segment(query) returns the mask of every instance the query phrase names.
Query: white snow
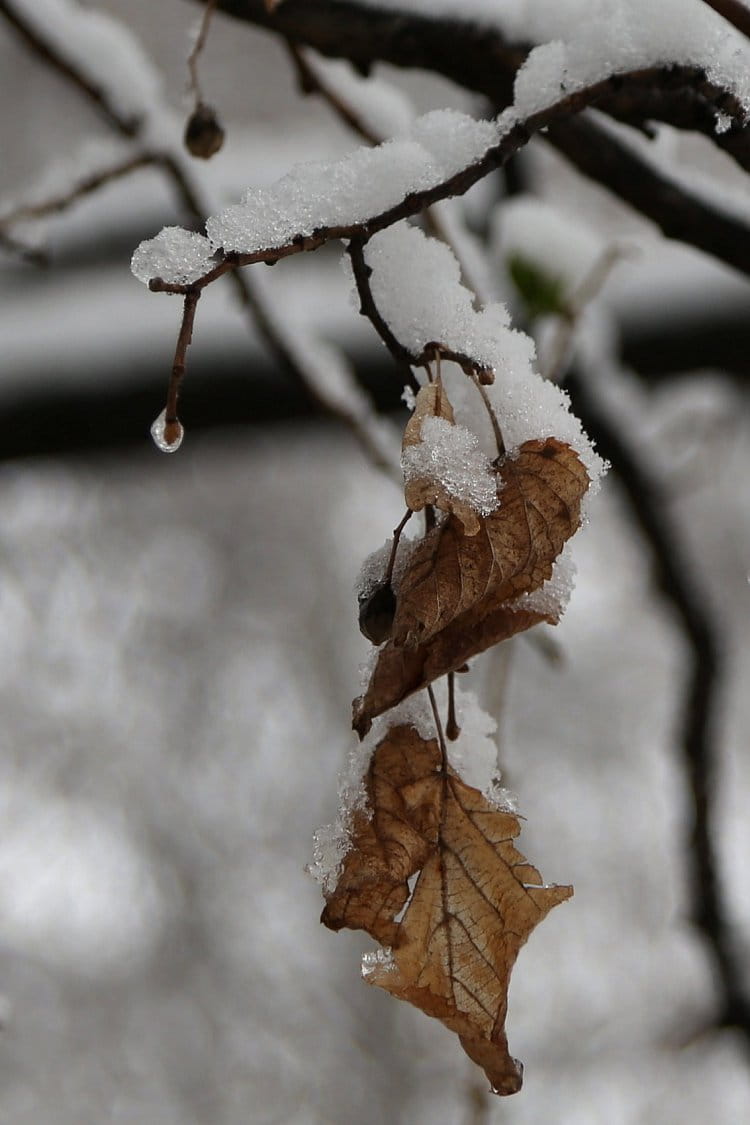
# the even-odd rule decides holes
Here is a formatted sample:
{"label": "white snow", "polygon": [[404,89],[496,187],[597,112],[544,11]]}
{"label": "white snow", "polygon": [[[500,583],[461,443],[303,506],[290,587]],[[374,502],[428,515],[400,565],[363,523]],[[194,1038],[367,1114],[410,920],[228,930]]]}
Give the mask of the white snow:
{"label": "white snow", "polygon": [[704,68],[709,80],[736,95],[746,112],[750,109],[750,44],[739,32],[701,0],[505,0],[463,0],[459,9],[453,0],[373,0],[381,8],[415,12],[434,18],[458,18],[496,29],[510,44],[537,44],[519,76],[515,96],[516,109],[522,117],[558,100],[560,96],[613,75],[648,67],[682,65]]}
{"label": "white snow", "polygon": [[601,260],[607,245],[604,239],[578,217],[565,212],[539,197],[522,194],[504,201],[495,208],[491,222],[491,249],[506,265],[511,256],[518,255],[533,264],[546,276],[560,280],[563,284],[563,295],[569,299]]}
{"label": "white snow", "polygon": [[[568,395],[534,371],[534,344],[528,336],[510,328],[507,310],[497,303],[475,312],[469,292],[460,284],[459,267],[449,248],[403,222],[374,236],[366,246],[366,261],[373,271],[369,281],[377,307],[400,342],[416,354],[434,340],[495,370],[495,381],[485,391],[496,414],[508,452],[514,452],[526,440],[554,437],[571,445],[581,457],[595,489],[604,467],[576,417],[570,413]],[[493,458],[497,453],[487,413],[475,387],[456,366],[442,364],[444,382],[458,422],[477,435],[485,451]]]}
{"label": "white snow", "polygon": [[453,110],[435,110],[416,120],[403,136],[372,148],[361,147],[342,159],[297,165],[272,187],[249,189],[241,203],[232,205],[206,222],[207,235],[214,248],[248,255],[289,243],[296,236],[308,236],[322,227],[347,227],[386,211],[400,203],[408,193],[430,189],[483,156],[501,138],[495,122],[479,121]]}
{"label": "white snow", "polygon": [[54,52],[86,76],[94,87],[104,90],[114,110],[125,119],[146,117],[162,98],[161,84],[155,69],[126,25],[99,11],[83,6],[75,0],[11,0],[10,7],[51,46]]}
{"label": "white snow", "polygon": [[551,577],[538,589],[520,597],[515,604],[519,608],[541,613],[558,622],[567,608],[575,585],[576,567],[573,557],[573,543],[569,541],[554,563]]}
{"label": "white snow", "polygon": [[172,226],[165,228],[154,238],[141,242],[132,256],[131,269],[135,277],[147,285],[152,278],[160,278],[165,281],[177,284],[190,284],[206,274],[213,265],[213,251],[206,238],[198,233]]}
{"label": "white snow", "polygon": [[[365,779],[373,752],[392,727],[403,725],[412,726],[423,740],[434,740],[437,736],[434,716],[427,692],[422,690],[375,719],[365,739],[351,747],[347,766],[339,777],[339,809],[336,821],[317,830],[313,838],[313,861],[307,869],[327,894],[333,890],[350,843],[351,817],[355,811],[366,807]],[[456,713],[460,731],[457,741],[446,743],[449,763],[466,784],[478,789],[496,808],[516,812],[516,797],[501,785],[497,762],[498,752],[493,736],[498,725],[480,706],[475,694],[455,686]],[[447,714],[447,684],[444,678],[432,685],[440,716]]]}
{"label": "white snow", "polygon": [[421,426],[421,441],[404,449],[401,460],[405,483],[421,478],[438,482],[449,496],[466,503],[481,515],[486,516],[497,507],[497,476],[491,471],[490,460],[479,447],[479,439],[464,426],[451,424],[446,418],[426,417]]}

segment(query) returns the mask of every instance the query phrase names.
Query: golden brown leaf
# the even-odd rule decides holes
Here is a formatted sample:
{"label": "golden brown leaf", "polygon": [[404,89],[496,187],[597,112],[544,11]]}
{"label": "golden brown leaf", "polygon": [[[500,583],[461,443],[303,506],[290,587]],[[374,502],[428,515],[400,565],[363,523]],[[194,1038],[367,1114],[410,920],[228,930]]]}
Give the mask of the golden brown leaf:
{"label": "golden brown leaf", "polygon": [[542,622],[555,624],[557,619],[534,610],[501,605],[488,612],[481,602],[426,642],[416,647],[403,647],[388,641],[380,651],[364,695],[354,700],[353,708],[353,727],[362,738],[367,733],[374,718],[390,709],[409,695],[435,681],[441,676],[458,669],[472,657],[503,641]]}
{"label": "golden brown leaf", "polygon": [[[350,845],[335,890],[328,897],[322,920],[332,928],[362,928],[391,949],[391,957],[369,965],[367,979],[437,1018],[458,1035],[465,1052],[484,1069],[496,1093],[509,1094],[520,1090],[522,1068],[509,1054],[504,1030],[510,974],[521,946],[548,911],[573,893],[569,886],[543,886],[540,874],[511,843],[521,830],[517,817],[490,804],[480,792],[465,784],[445,763],[437,740],[424,740],[412,726],[393,726],[374,752],[367,778],[368,811],[355,814]],[[420,872],[402,919],[394,920],[408,900],[407,879]]]}
{"label": "golden brown leaf", "polygon": [[[430,505],[452,514],[460,521],[467,535],[473,536],[480,530],[480,516],[468,502],[462,501],[448,491],[441,481],[428,474],[421,474],[405,480],[404,494],[407,506],[413,511],[419,511]],[[402,446],[403,452],[422,443],[422,425],[427,418],[440,418],[449,424],[454,425],[454,413],[440,378],[421,387],[416,397],[415,409],[406,426]]]}
{"label": "golden brown leaf", "polygon": [[588,486],[588,474],[574,451],[563,442],[552,439],[525,442],[516,458],[507,458],[499,470],[501,506],[484,519],[478,535],[467,535],[459,521],[450,516],[413,548],[406,571],[399,584],[391,639],[383,646],[364,695],[354,702],[354,725],[362,737],[369,728],[372,719],[442,675],[461,666],[474,655],[542,621],[557,622],[554,616],[516,605],[518,597],[538,589],[551,576],[553,564],[565,543],[580,525],[580,502]]}
{"label": "golden brown leaf", "polygon": [[580,502],[589,484],[588,473],[574,451],[567,445],[553,438],[524,442],[516,458],[506,458],[499,470],[500,506],[483,520],[479,534],[467,536],[459,521],[451,517],[430,532],[412,552],[407,571],[399,586],[392,638],[396,644],[416,644],[426,641],[479,602],[486,603],[487,611],[538,588],[550,577],[554,561],[580,523]]}

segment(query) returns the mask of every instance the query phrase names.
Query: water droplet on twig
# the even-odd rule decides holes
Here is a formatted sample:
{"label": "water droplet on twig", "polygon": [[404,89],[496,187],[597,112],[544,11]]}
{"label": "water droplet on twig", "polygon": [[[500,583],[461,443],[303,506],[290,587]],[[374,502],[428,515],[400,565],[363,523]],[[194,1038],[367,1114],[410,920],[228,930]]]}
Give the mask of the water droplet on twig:
{"label": "water droplet on twig", "polygon": [[150,432],[155,444],[160,451],[166,453],[173,453],[178,450],[183,440],[184,430],[179,420],[175,419],[167,424],[166,417],[166,407],[152,424]]}

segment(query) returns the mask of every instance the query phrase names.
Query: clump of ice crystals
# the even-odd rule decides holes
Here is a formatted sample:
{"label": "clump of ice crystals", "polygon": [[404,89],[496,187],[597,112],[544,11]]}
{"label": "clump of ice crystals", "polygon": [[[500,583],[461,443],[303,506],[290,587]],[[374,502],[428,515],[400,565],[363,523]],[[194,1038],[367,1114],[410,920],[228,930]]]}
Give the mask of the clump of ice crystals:
{"label": "clump of ice crystals", "polygon": [[561,617],[567,607],[575,585],[576,566],[572,554],[572,544],[569,542],[555,561],[551,576],[540,588],[530,593],[522,595],[514,604],[514,608],[540,613],[556,621]]}
{"label": "clump of ice crystals", "polygon": [[395,967],[395,963],[393,957],[393,952],[391,947],[384,947],[374,951],[366,952],[362,955],[361,964],[361,971],[362,977],[366,980],[371,974],[377,970],[382,971],[392,971]]}
{"label": "clump of ice crystals", "polygon": [[324,227],[348,227],[389,210],[409,195],[435,186],[483,156],[500,139],[496,123],[476,120],[455,110],[435,110],[418,119],[401,136],[372,148],[361,147],[339,160],[314,162],[297,165],[271,187],[249,189],[241,201],[209,219],[205,227],[213,248],[247,255],[287,244],[297,236],[305,237]]}
{"label": "clump of ice crystals", "polygon": [[164,453],[174,453],[180,448],[184,435],[184,430],[179,420],[172,424],[172,429],[175,435],[168,439],[166,432],[166,407],[154,421],[150,429],[150,433],[157,448]]}
{"label": "clump of ice crystals", "polygon": [[[583,14],[580,0],[539,1],[526,5],[525,15],[515,29],[523,40],[540,44],[529,55],[515,78],[514,107],[520,116],[526,117],[571,93],[615,75],[650,67],[680,65],[704,69],[709,80],[735,94],[746,114],[750,108],[750,49],[745,38],[707,5],[696,0],[638,0],[587,0]],[[500,10],[496,17],[502,27],[505,14]]]}
{"label": "clump of ice crystals", "polygon": [[[366,247],[366,260],[372,271],[370,285],[377,308],[399,341],[414,354],[420,354],[428,343],[436,341],[494,371],[496,380],[484,390],[498,419],[508,453],[515,453],[524,441],[554,437],[572,446],[589,472],[592,494],[605,466],[595,452],[578,419],[570,412],[570,398],[561,388],[543,378],[534,370],[535,350],[533,341],[524,333],[511,329],[506,307],[495,303],[476,311],[470,291],[461,284],[459,264],[447,246],[404,222],[372,236]],[[481,437],[489,431],[487,412],[477,392],[461,370],[448,363],[442,364],[443,381],[458,424],[478,435],[486,453],[492,449],[492,433],[488,442]]]}
{"label": "clump of ice crystals", "polygon": [[147,285],[151,279],[159,278],[168,283],[183,285],[191,284],[209,272],[214,264],[214,252],[208,241],[203,235],[176,227],[166,227],[154,238],[141,242],[132,256],[131,269],[136,278]]}
{"label": "clump of ice crystals", "polygon": [[498,506],[497,477],[491,470],[489,457],[479,448],[479,439],[463,425],[455,425],[441,417],[426,417],[422,423],[420,442],[403,450],[401,461],[405,482],[426,477],[439,483],[447,494],[466,504],[485,517]]}

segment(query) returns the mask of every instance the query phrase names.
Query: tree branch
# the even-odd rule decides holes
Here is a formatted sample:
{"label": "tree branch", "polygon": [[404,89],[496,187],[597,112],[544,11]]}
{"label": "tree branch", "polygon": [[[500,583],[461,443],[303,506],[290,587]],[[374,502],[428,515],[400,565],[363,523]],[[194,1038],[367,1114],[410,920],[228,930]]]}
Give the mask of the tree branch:
{"label": "tree branch", "polygon": [[[218,0],[217,8],[231,17],[275,32],[299,44],[310,46],[331,57],[346,58],[365,72],[377,61],[405,68],[424,69],[440,74],[466,89],[485,95],[493,105],[504,107],[512,103],[515,74],[531,49],[530,43],[508,43],[496,28],[480,26],[467,19],[426,16],[415,12],[386,10],[350,0],[285,0],[271,15],[263,0]],[[709,81],[701,68],[677,65],[645,69],[632,75],[614,76],[601,92],[598,109],[641,130],[652,120],[662,121],[677,128],[701,132],[750,170],[750,131],[744,128],[744,110],[728,91]],[[736,118],[737,124],[723,135],[715,132],[717,111]],[[736,0],[715,0],[727,7],[740,8]]]}
{"label": "tree branch", "polygon": [[655,223],[666,237],[685,242],[726,263],[744,274],[750,274],[750,227],[688,192],[665,177],[588,116],[577,116],[552,122],[545,135],[548,142],[584,175],[605,186],[618,198]]}
{"label": "tree branch", "polygon": [[745,36],[750,38],[750,11],[741,0],[702,0],[731,24]]}
{"label": "tree branch", "polygon": [[717,1022],[740,1029],[750,1045],[750,1002],[743,990],[743,976],[732,939],[732,930],[723,896],[714,839],[714,790],[713,786],[715,713],[720,672],[719,643],[713,623],[705,610],[706,599],[698,588],[679,536],[655,481],[631,451],[613,421],[599,407],[581,377],[571,375],[566,382],[575,411],[603,457],[609,460],[625,493],[633,517],[642,532],[655,561],[660,591],[674,610],[690,652],[691,665],[686,686],[680,736],[685,771],[692,800],[693,823],[689,843],[694,923],[703,933],[713,957],[722,994],[722,1008]]}
{"label": "tree branch", "polygon": [[95,83],[77,67],[58,52],[17,12],[11,0],[0,0],[0,13],[25,43],[27,47],[87,98],[99,111],[109,125],[117,132],[128,137],[133,137],[138,133],[141,123],[139,119],[126,117],[118,111],[109,97],[106,89]]}

